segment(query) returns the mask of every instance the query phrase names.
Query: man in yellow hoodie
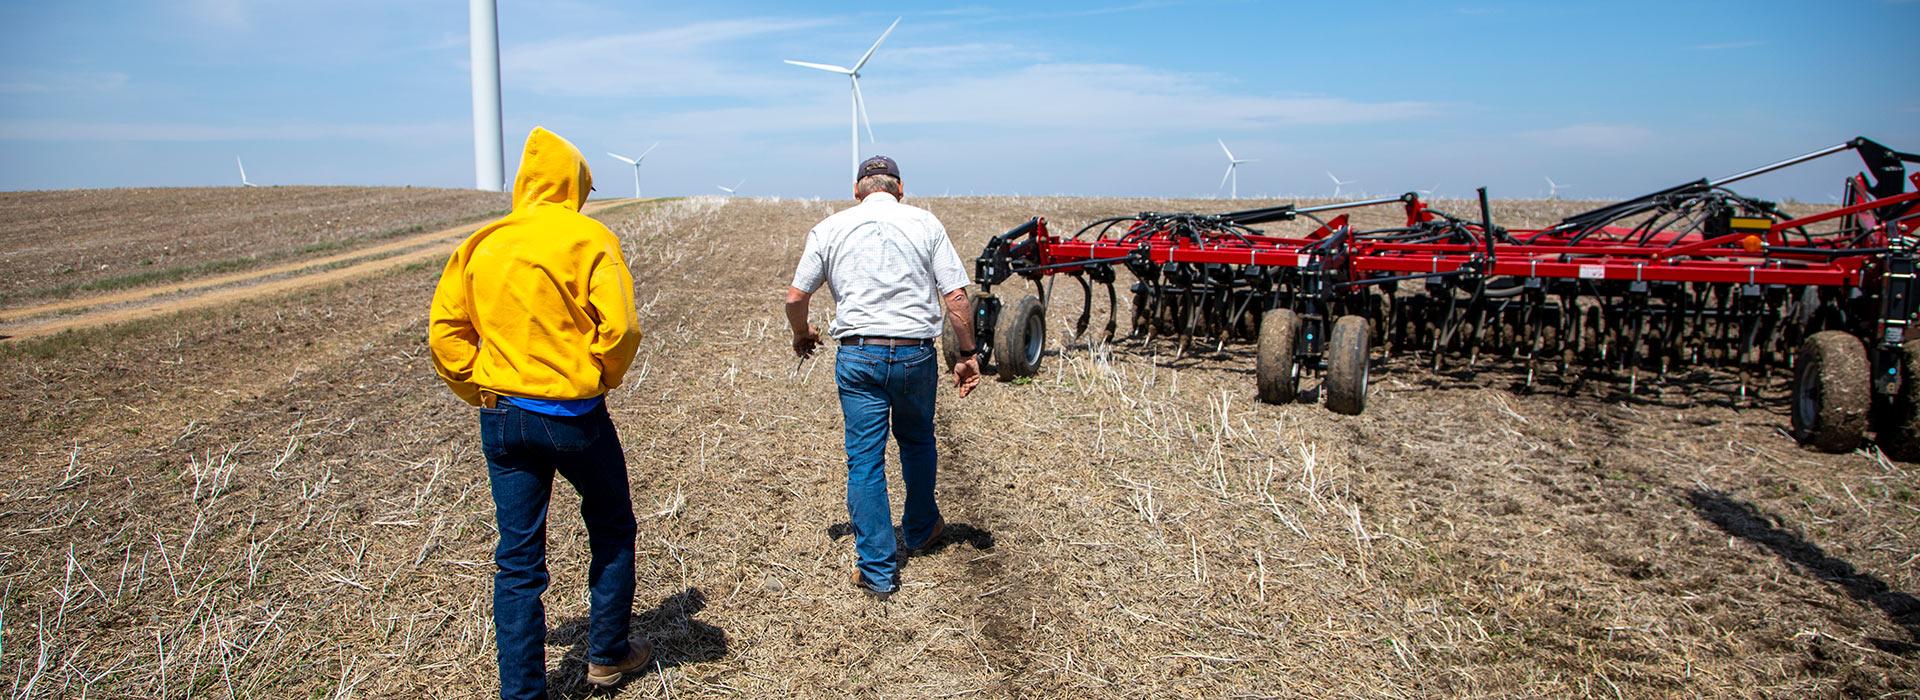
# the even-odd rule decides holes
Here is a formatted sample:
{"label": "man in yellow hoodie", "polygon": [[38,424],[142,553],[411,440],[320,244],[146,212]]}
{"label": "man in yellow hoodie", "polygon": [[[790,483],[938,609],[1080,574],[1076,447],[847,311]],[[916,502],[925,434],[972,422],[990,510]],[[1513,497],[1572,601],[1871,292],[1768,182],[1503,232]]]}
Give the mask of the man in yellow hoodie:
{"label": "man in yellow hoodie", "polygon": [[499,532],[492,599],[502,698],[545,698],[545,619],[541,596],[549,581],[545,560],[545,523],[554,473],[566,478],[579,494],[591,550],[587,682],[607,686],[651,660],[651,644],[627,640],[634,592],[635,526],[622,447],[605,405],[604,393],[620,385],[641,337],[633,305],[633,282],[615,234],[580,211],[591,189],[591,174],[579,150],[560,136],[536,126],[527,139],[514,184],[513,212],[475,232],[457,249],[443,271],[430,310],[429,342],[438,375],[465,401],[479,408],[482,451],[487,461]]}

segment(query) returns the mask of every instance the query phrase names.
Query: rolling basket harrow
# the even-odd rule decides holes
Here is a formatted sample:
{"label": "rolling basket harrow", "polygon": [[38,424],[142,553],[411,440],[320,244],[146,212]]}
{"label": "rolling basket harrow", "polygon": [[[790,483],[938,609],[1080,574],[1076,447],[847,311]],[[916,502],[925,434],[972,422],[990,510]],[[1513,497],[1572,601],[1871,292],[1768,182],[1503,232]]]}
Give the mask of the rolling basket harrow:
{"label": "rolling basket harrow", "polygon": [[[1086,339],[1098,295],[1108,300],[1103,342],[1118,339],[1118,267],[1134,276],[1128,341],[1170,339],[1177,355],[1234,341],[1255,343],[1258,397],[1271,404],[1296,401],[1302,377],[1318,371],[1328,408],[1350,415],[1364,410],[1373,351],[1421,355],[1436,369],[1474,370],[1486,356],[1521,363],[1529,385],[1543,372],[1570,378],[1585,367],[1623,373],[1631,393],[1645,374],[1664,376],[1699,365],[1736,370],[1739,396],[1773,370],[1792,367],[1792,435],[1829,452],[1850,449],[1872,428],[1884,448],[1900,456],[1920,456],[1920,344],[1910,329],[1920,301],[1914,275],[1920,259],[1920,173],[1906,173],[1918,157],[1860,138],[1723,178],[1697,180],[1575,215],[1543,229],[1508,229],[1493,222],[1484,187],[1471,217],[1442,212],[1414,194],[1305,207],[1289,205],[1220,214],[1147,212],[1097,221],[1063,238],[1038,217],[991,239],[976,262],[975,339],[986,361],[1003,379],[1035,374],[1045,353],[1047,308],[1060,275],[1076,281],[1085,300],[1070,335]],[[1728,185],[1843,151],[1854,151],[1867,167],[1846,180],[1842,205],[1824,213],[1795,217],[1770,202],[1738,194]],[[1398,206],[1404,225],[1366,231],[1352,226],[1352,210]],[[993,291],[1019,276],[1036,290],[1007,305]],[[1314,228],[1301,236],[1272,235],[1257,226],[1304,220]],[[945,348],[959,347],[949,327]]]}

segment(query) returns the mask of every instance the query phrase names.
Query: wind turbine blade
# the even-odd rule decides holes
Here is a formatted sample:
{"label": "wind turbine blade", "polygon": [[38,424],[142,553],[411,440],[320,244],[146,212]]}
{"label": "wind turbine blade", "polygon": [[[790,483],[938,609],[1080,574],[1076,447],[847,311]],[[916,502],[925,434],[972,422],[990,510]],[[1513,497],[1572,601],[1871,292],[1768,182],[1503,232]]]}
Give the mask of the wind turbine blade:
{"label": "wind turbine blade", "polygon": [[635,159],[636,163],[645,159],[645,157],[655,150],[660,143],[657,141],[649,147],[642,155]]}
{"label": "wind turbine blade", "polygon": [[240,175],[240,179],[244,185],[247,181],[247,177],[244,169],[244,165],[240,157],[236,156],[236,163],[238,167]]}
{"label": "wind turbine blade", "polygon": [[737,182],[733,189],[736,190],[740,188],[740,187],[744,185],[744,179],[740,180],[742,181]]}
{"label": "wind turbine blade", "polygon": [[857,74],[871,58],[880,46],[897,26],[902,18],[897,18],[880,37],[860,59],[850,71],[852,73]]}
{"label": "wind turbine blade", "polygon": [[846,75],[851,75],[854,71],[850,69],[838,66],[816,63],[788,60],[783,62],[793,65],[836,73]]}
{"label": "wind turbine blade", "polygon": [[1251,163],[1256,162],[1260,162],[1260,159],[1243,159],[1234,161],[1235,164]]}
{"label": "wind turbine blade", "polygon": [[1224,143],[1223,140],[1217,139],[1217,142],[1230,161],[1237,162],[1232,153]]}
{"label": "wind turbine blade", "polygon": [[1335,176],[1329,171],[1325,173],[1337,186],[1344,183]]}
{"label": "wind turbine blade", "polygon": [[858,107],[861,119],[865,123],[869,138],[869,143],[877,143],[877,139],[874,135],[863,97],[858,85],[857,75],[852,77],[852,88],[854,101]]}
{"label": "wind turbine blade", "polygon": [[635,165],[637,161],[634,159],[623,156],[609,151],[608,154],[616,159],[629,165]]}
{"label": "wind turbine blade", "polygon": [[1227,184],[1228,180],[1233,174],[1235,166],[1230,164],[1228,168],[1224,174],[1220,185],[1216,187],[1216,195],[1220,188],[1222,188]]}

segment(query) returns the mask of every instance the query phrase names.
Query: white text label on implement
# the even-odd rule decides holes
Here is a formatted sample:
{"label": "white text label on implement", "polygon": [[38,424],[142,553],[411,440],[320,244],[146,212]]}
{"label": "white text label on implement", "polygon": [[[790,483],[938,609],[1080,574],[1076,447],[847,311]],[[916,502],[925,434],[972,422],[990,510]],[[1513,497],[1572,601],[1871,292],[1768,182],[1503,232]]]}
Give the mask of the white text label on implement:
{"label": "white text label on implement", "polygon": [[1577,276],[1581,279],[1605,279],[1605,268],[1601,265],[1580,265]]}

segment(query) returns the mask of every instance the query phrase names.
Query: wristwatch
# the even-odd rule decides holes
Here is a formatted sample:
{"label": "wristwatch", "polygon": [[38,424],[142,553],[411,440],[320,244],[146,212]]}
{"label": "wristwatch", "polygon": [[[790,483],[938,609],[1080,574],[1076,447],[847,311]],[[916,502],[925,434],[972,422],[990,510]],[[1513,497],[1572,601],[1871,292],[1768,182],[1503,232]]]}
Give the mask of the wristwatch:
{"label": "wristwatch", "polygon": [[962,358],[977,357],[980,353],[980,349],[976,347],[976,348],[965,350],[961,350],[957,351],[957,355]]}

